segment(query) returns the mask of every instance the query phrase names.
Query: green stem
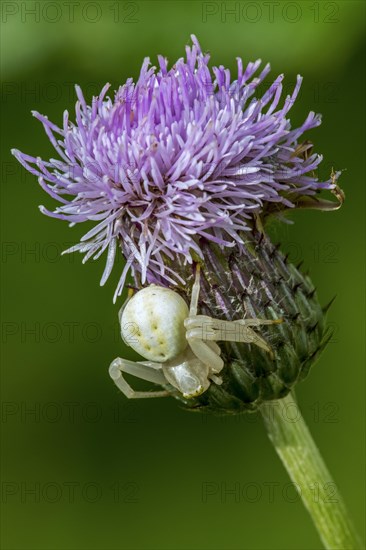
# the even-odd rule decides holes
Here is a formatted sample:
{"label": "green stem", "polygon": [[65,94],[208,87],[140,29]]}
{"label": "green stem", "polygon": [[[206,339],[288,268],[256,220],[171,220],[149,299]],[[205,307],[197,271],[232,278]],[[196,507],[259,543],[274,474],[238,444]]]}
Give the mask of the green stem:
{"label": "green stem", "polygon": [[286,397],[277,401],[269,401],[262,405],[261,410],[269,437],[296,487],[317,529],[321,539],[326,549],[355,550],[362,548],[361,542],[348,516],[345,506],[337,489],[300,412],[294,397],[291,393]]}

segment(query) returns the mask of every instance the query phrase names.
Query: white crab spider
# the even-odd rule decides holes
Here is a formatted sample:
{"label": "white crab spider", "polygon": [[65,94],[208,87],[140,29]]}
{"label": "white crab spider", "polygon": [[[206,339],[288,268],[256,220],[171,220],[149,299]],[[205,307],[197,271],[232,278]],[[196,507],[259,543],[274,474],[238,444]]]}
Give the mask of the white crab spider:
{"label": "white crab spider", "polygon": [[120,358],[116,358],[109,367],[109,374],[120,390],[129,398],[160,397],[170,395],[170,391],[134,391],[124,378],[123,373],[129,373],[141,379],[163,386],[169,383],[188,399],[197,396],[208,390],[211,381],[219,385],[223,381],[218,375],[225,365],[220,355],[221,351],[216,341],[241,342],[255,344],[269,353],[273,353],[267,342],[250,328],[282,322],[282,319],[271,320],[255,319],[242,319],[235,321],[218,320],[204,315],[197,315],[197,309],[200,286],[200,270],[198,264],[189,309],[183,298],[173,290],[152,284],[136,293],[125,302],[119,313],[122,339],[147,360],[135,362]]}

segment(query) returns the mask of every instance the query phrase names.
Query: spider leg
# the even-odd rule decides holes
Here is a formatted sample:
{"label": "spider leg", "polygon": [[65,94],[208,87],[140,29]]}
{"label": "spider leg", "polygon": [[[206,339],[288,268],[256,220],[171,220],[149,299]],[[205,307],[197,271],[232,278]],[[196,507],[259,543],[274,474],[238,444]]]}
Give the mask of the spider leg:
{"label": "spider leg", "polygon": [[275,319],[271,319],[271,320],[255,318],[256,319],[240,319],[233,322],[238,323],[239,323],[245,326],[258,326],[262,325],[279,324],[283,322],[283,318]]}
{"label": "spider leg", "polygon": [[195,281],[192,288],[192,292],[190,306],[190,311],[189,315],[194,317],[197,313],[198,301],[200,289],[200,265],[196,263],[196,268]]}
{"label": "spider leg", "polygon": [[[224,363],[220,356],[221,351],[218,345],[214,343],[209,344],[203,341],[199,333],[198,335],[191,333],[187,329],[186,337],[190,347],[196,357],[203,363],[209,367],[213,374],[221,371],[224,365]],[[186,328],[188,328],[191,317],[195,318],[197,315],[198,301],[200,289],[200,265],[196,263],[196,270],[195,281],[192,288],[189,317],[184,322]],[[207,316],[199,316],[205,318]],[[208,316],[207,319],[211,319]]]}
{"label": "spider leg", "polygon": [[[211,341],[226,341],[248,343],[252,343],[263,349],[273,355],[272,349],[263,338],[258,335],[250,326],[256,327],[262,325],[278,324],[282,322],[282,319],[269,320],[263,319],[245,319],[234,321],[228,321],[215,319],[204,315],[192,316],[185,320],[184,324],[187,331],[186,337],[191,346],[191,340],[197,341],[198,340],[206,342]],[[197,356],[202,360],[200,356]]]}
{"label": "spider leg", "polygon": [[221,349],[219,345],[214,341],[206,341],[207,345],[218,355],[220,356],[221,354]]}
{"label": "spider leg", "polygon": [[271,356],[273,359],[273,353],[272,349],[267,342],[254,331],[251,329],[247,327],[245,331],[244,335],[241,339],[240,342],[242,342],[254,344],[268,352]]}
{"label": "spider leg", "polygon": [[120,358],[116,358],[111,364],[109,368],[109,374],[117,386],[127,398],[143,398],[162,397],[171,395],[168,391],[134,391],[123,376],[123,372],[125,372],[147,381],[162,385],[167,382],[165,377],[158,367],[153,368],[152,370],[150,366]]}
{"label": "spider leg", "polygon": [[193,334],[194,331],[187,331],[186,336],[188,342],[191,349],[196,357],[203,363],[208,366],[213,373],[217,373],[221,371],[224,365],[224,363],[218,352],[216,347],[211,346],[211,345]]}

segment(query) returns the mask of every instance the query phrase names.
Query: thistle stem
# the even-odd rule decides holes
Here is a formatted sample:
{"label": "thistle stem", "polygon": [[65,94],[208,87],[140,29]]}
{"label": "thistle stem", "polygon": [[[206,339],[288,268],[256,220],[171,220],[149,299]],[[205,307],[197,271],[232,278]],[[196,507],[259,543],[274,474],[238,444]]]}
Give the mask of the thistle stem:
{"label": "thistle stem", "polygon": [[289,393],[285,398],[275,401],[268,401],[261,406],[261,411],[268,434],[291,479],[294,483],[312,519],[326,549],[355,550],[363,548],[361,542],[348,516],[344,503],[332,478],[306,425],[293,395]]}

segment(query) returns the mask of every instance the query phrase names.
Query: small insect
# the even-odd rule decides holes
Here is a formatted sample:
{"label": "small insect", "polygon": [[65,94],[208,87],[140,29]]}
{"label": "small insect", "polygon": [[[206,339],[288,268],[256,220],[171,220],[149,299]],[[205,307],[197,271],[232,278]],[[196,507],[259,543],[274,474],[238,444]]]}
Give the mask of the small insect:
{"label": "small insect", "polygon": [[130,398],[142,398],[161,397],[171,395],[168,390],[156,391],[134,391],[124,378],[122,373],[128,373],[138,378],[164,386],[169,384],[175,388],[186,398],[192,398],[198,396],[207,390],[212,382],[219,385],[223,382],[219,375],[224,366],[220,348],[216,342],[222,341],[253,343],[272,355],[272,350],[266,341],[255,332],[251,327],[281,323],[282,319],[269,320],[261,319],[240,319],[236,321],[228,321],[215,319],[209,316],[197,314],[198,300],[200,288],[200,267],[198,264],[189,308],[184,299],[175,291],[152,284],[127,299],[119,313],[122,339],[148,361],[135,362],[120,358],[116,358],[109,367],[110,376],[124,395]]}
{"label": "small insect", "polygon": [[290,158],[298,157],[302,157],[304,160],[308,160],[312,153],[313,145],[309,140],[306,140],[298,145],[291,155]]}

